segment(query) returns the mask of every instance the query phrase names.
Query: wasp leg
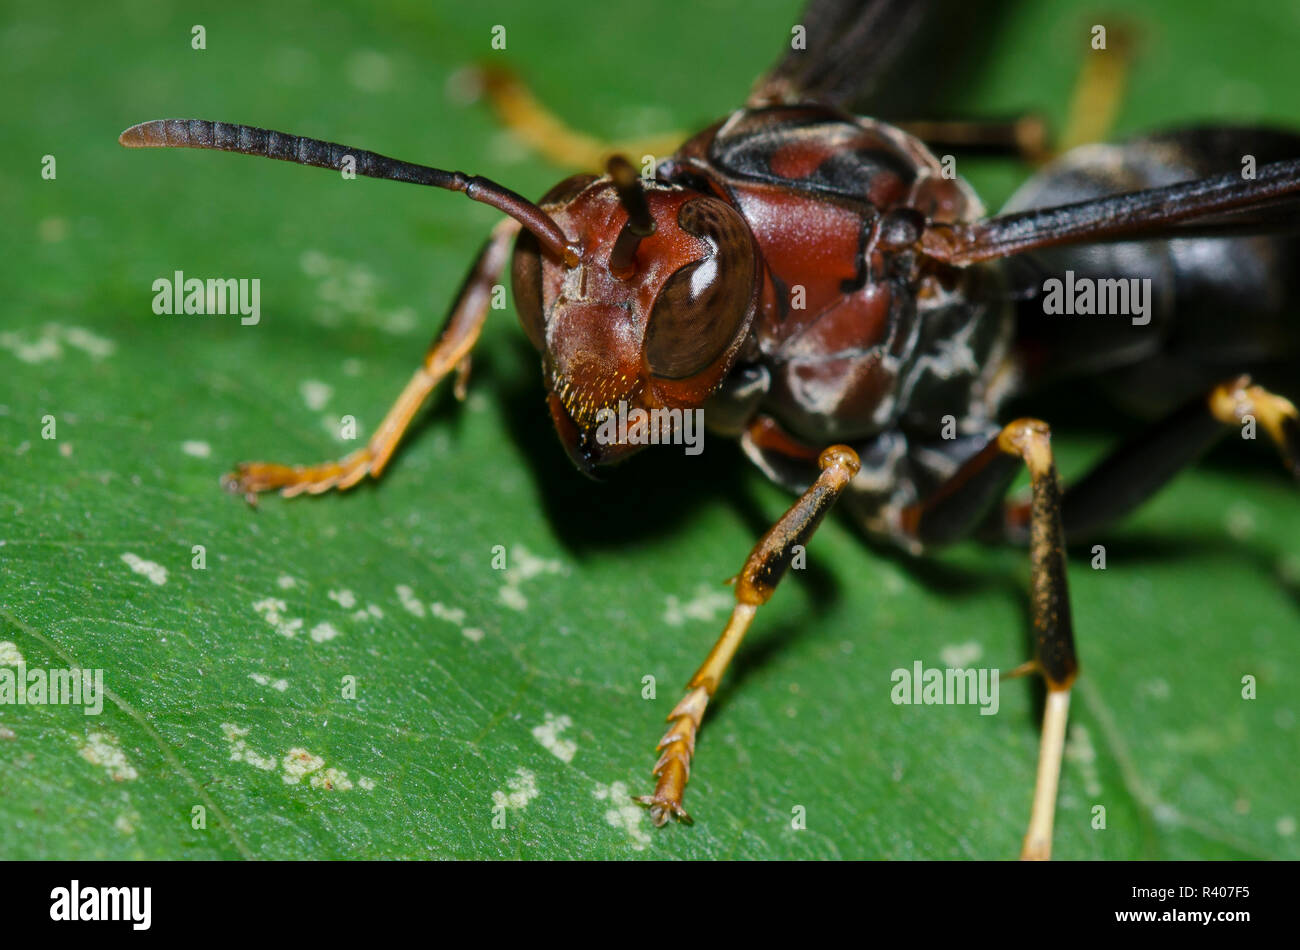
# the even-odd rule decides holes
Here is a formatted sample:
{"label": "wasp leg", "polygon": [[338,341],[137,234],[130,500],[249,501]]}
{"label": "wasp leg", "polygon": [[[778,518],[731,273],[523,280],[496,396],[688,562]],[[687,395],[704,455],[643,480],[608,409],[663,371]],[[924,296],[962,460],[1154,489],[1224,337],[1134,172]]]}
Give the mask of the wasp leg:
{"label": "wasp leg", "polygon": [[1256,420],[1264,429],[1281,454],[1284,463],[1294,476],[1300,478],[1300,412],[1290,400],[1251,383],[1250,377],[1244,375],[1234,380],[1223,383],[1211,390],[1208,401],[1210,411],[1214,418],[1225,426],[1245,426],[1249,418]]}
{"label": "wasp leg", "polygon": [[481,69],[478,74],[487,97],[502,124],[527,145],[549,161],[560,166],[602,172],[609,156],[616,153],[633,155],[638,164],[642,155],[670,156],[688,136],[680,132],[669,132],[639,141],[616,143],[605,142],[571,128],[560,118],[546,108],[513,73],[500,67],[493,66]]}
{"label": "wasp leg", "polygon": [[1052,154],[1048,141],[1047,124],[1041,115],[1027,114],[1010,120],[922,120],[897,122],[897,127],[920,139],[933,151],[948,149],[983,153],[1006,154],[1031,164],[1041,164]]}
{"label": "wasp leg", "polygon": [[1109,31],[1106,49],[1091,49],[1076,80],[1069,109],[1057,142],[1050,142],[1047,124],[1040,115],[1028,114],[1009,120],[935,120],[899,121],[896,126],[924,141],[932,150],[950,149],[1013,155],[1030,164],[1041,165],[1074,147],[1103,141],[1108,137],[1122,101],[1131,57],[1131,46],[1126,33],[1116,28]]}
{"label": "wasp leg", "polygon": [[[1288,469],[1300,479],[1300,413],[1292,402],[1251,383],[1250,377],[1242,376],[1217,385],[1204,396],[1197,397],[1111,453],[1065,492],[1062,505],[1065,530],[1073,541],[1092,535],[1132,511],[1208,450],[1232,428],[1248,425],[1253,421],[1276,445]],[[1012,539],[1023,538],[1029,514],[1024,505],[1007,505],[999,532]]]}
{"label": "wasp leg", "polygon": [[1078,672],[1067,583],[1064,535],[1061,514],[1062,494],[1050,444],[1050,430],[1044,422],[1023,418],[1006,426],[988,446],[965,463],[931,498],[902,512],[901,528],[924,544],[944,544],[969,533],[1008,487],[1021,462],[1028,468],[1031,481],[1030,534],[1032,616],[1035,644],[1035,658],[1016,672],[1039,672],[1046,681],[1048,693],[1042,728],[1038,767],[1030,820],[1020,856],[1024,859],[1049,859],[1053,824],[1069,704],[1070,688]]}
{"label": "wasp leg", "polygon": [[807,543],[825,515],[861,467],[857,454],[845,445],[835,445],[823,451],[818,459],[822,473],[803,495],[765,535],[752,550],[735,582],[736,605],[724,630],[704,662],[687,685],[686,694],[668,716],[671,725],[657,747],[663,753],[652,771],[659,778],[653,794],[634,799],[649,808],[653,823],[662,827],[671,816],[688,823],[692,821],[681,805],[689,775],[697,734],[706,708],[751,623],[758,608],[770,598],[796,553],[795,547]]}
{"label": "wasp leg", "polygon": [[1090,48],[1075,83],[1070,106],[1055,151],[1048,158],[1076,147],[1104,141],[1108,138],[1123,100],[1131,59],[1132,45],[1128,31],[1113,25],[1107,32],[1105,49]]}
{"label": "wasp leg", "polygon": [[253,501],[257,493],[277,489],[287,498],[303,493],[318,494],[331,489],[346,490],[367,476],[379,477],[423,402],[441,380],[454,370],[458,374],[457,389],[462,390],[470,353],[479,336],[488,311],[493,286],[499,279],[507,260],[510,241],[520,228],[517,222],[506,219],[495,228],[465,280],[445,324],[429,348],[421,364],[365,447],[340,460],[307,466],[258,462],[242,463],[222,480],[225,487]]}

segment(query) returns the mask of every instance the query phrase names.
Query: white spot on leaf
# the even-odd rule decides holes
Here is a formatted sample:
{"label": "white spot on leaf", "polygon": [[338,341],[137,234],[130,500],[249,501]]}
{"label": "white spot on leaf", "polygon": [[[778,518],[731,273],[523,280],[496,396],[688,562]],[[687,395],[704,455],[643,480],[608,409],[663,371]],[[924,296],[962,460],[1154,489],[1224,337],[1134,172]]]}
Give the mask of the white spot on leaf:
{"label": "white spot on leaf", "polygon": [[328,791],[348,791],[353,788],[353,784],[348,777],[346,772],[337,769],[333,767],[329,767],[311,776],[310,783],[313,788],[321,788]]}
{"label": "white spot on leaf", "polygon": [[415,617],[422,618],[426,617],[426,611],[423,603],[416,598],[412,588],[407,585],[397,585],[395,589],[401,604],[406,611]]}
{"label": "white spot on leaf", "polygon": [[347,589],[331,590],[327,593],[329,598],[339,604],[339,606],[345,609],[352,609],[356,604],[356,598],[353,592]]}
{"label": "white spot on leaf", "polygon": [[274,689],[280,692],[285,692],[289,685],[287,680],[282,678],[274,680],[264,674],[258,673],[251,673],[248,677],[258,684],[264,686]]}
{"label": "white spot on leaf", "polygon": [[517,545],[510,552],[504,574],[504,584],[499,590],[499,599],[506,607],[522,612],[528,608],[528,599],[519,588],[523,583],[542,574],[562,574],[566,572],[563,563],[554,559],[547,559],[534,555],[525,546]]}
{"label": "white spot on leaf", "polygon": [[687,620],[704,621],[714,620],[724,611],[729,611],[734,605],[736,596],[727,589],[702,584],[697,587],[694,598],[683,604],[676,596],[668,595],[663,617],[665,622],[673,626],[682,626]]}
{"label": "white spot on leaf", "polygon": [[313,627],[309,635],[313,641],[319,643],[327,642],[339,636],[341,632],[329,622],[321,622]]}
{"label": "white spot on leaf", "polygon": [[466,614],[464,610],[460,608],[453,608],[447,607],[439,602],[434,602],[430,604],[431,613],[436,618],[444,620],[452,623],[458,625],[462,624],[466,618]]}
{"label": "white spot on leaf", "polygon": [[575,742],[562,738],[562,734],[572,725],[572,720],[567,716],[558,716],[546,711],[544,723],[532,729],[531,734],[541,745],[562,761],[567,763],[571,762],[578,748]]}
{"label": "white spot on leaf", "polygon": [[193,457],[207,459],[211,454],[211,448],[208,442],[197,440],[186,440],[181,443],[181,450],[185,454]]}
{"label": "white spot on leaf", "polygon": [[143,559],[134,554],[129,552],[121,555],[121,560],[127,564],[135,573],[145,576],[153,583],[160,586],[167,582],[167,570],[157,563]]}
{"label": "white spot on leaf", "polygon": [[965,669],[979,661],[983,654],[983,648],[978,642],[970,641],[965,643],[947,646],[941,649],[940,654],[941,661],[948,667],[960,669]]}
{"label": "white spot on leaf", "polygon": [[305,380],[299,384],[299,393],[308,409],[315,411],[323,410],[333,396],[333,388],[326,383],[314,380]]}
{"label": "white spot on leaf", "polygon": [[611,806],[605,813],[605,822],[615,828],[623,829],[630,837],[633,850],[642,851],[651,843],[651,838],[643,823],[645,810],[631,800],[625,783],[617,781],[608,786],[597,785],[593,796],[600,801],[609,801]]}
{"label": "white spot on leaf", "polygon": [[222,723],[221,728],[226,739],[230,745],[230,760],[244,762],[262,771],[272,771],[276,768],[277,762],[273,757],[262,755],[249,747],[245,738],[250,730],[246,727],[241,727],[231,723]]}
{"label": "white spot on leaf", "polygon": [[276,598],[265,598],[253,604],[253,609],[269,624],[274,627],[276,631],[287,638],[292,638],[302,629],[304,622],[299,618],[285,618],[284,613],[287,609],[286,601]]}
{"label": "white spot on leaf", "polygon": [[138,778],[138,772],[128,761],[120,746],[119,740],[111,734],[103,731],[96,731],[88,734],[84,742],[79,749],[80,755],[91,764],[101,766],[114,781],[128,781]]}
{"label": "white spot on leaf", "polygon": [[529,802],[539,794],[534,773],[520,766],[516,771],[515,775],[507,780],[507,793],[499,790],[493,792],[493,803],[497,806],[501,806],[513,810],[520,810],[526,808]]}
{"label": "white spot on leaf", "polygon": [[300,783],[303,778],[320,769],[324,766],[324,759],[311,753],[306,749],[298,747],[290,750],[284,757],[282,761],[283,771],[282,779],[285,784],[295,785]]}
{"label": "white spot on leaf", "polygon": [[117,346],[112,341],[79,327],[66,327],[47,322],[35,337],[15,332],[0,332],[0,348],[8,351],[22,362],[34,364],[62,358],[64,344],[81,350],[97,360],[111,355]]}

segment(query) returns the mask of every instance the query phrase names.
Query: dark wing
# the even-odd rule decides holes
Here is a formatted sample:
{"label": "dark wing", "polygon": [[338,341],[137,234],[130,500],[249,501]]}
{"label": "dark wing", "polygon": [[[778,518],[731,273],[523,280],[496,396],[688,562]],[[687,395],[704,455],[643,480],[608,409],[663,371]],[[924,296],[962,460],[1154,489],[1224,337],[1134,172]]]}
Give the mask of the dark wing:
{"label": "dark wing", "polygon": [[1217,216],[1210,216],[1178,224],[1170,233],[1172,237],[1180,238],[1209,237],[1223,237],[1300,234],[1300,197],[1291,196]]}
{"label": "dark wing", "polygon": [[810,0],[796,25],[804,29],[800,49],[792,30],[786,39],[786,52],[773,68],[757,82],[748,102],[750,106],[803,102],[816,102],[876,116],[914,118],[935,111],[929,107],[939,93],[941,81],[951,80],[960,62],[987,45],[978,41],[984,31],[995,28],[997,4],[952,0]]}
{"label": "dark wing", "polygon": [[1253,179],[1243,179],[1239,170],[1163,187],[1113,195],[1075,203],[1000,215],[971,223],[929,225],[922,237],[922,250],[932,259],[959,266],[1011,256],[1046,247],[1125,240],[1182,238],[1200,235],[1226,235],[1284,229],[1287,214],[1292,213],[1300,192],[1300,158],[1262,165]]}

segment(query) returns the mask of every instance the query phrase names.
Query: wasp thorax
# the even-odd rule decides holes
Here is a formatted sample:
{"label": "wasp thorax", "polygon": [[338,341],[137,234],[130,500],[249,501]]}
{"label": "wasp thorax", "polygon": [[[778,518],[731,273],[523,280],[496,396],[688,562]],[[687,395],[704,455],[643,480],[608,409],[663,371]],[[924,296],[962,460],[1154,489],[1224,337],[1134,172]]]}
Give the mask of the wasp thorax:
{"label": "wasp thorax", "polygon": [[749,329],[757,304],[759,266],[756,246],[746,223],[731,206],[712,196],[655,181],[631,182],[615,174],[599,179],[581,175],[559,184],[540,203],[569,239],[583,249],[578,264],[571,267],[542,250],[534,236],[523,232],[516,245],[511,276],[517,308],[526,333],[541,353],[557,430],[574,460],[584,469],[625,457],[634,447],[598,443],[594,435],[601,419],[621,409],[696,408],[718,387],[732,366]]}

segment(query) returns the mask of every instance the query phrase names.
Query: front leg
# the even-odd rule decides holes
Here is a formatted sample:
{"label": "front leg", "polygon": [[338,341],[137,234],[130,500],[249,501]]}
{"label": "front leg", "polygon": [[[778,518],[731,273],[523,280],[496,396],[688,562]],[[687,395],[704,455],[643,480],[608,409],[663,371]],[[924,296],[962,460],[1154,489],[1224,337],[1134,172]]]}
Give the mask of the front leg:
{"label": "front leg", "polygon": [[497,283],[508,258],[510,242],[520,229],[517,221],[506,219],[495,228],[465,280],[445,324],[429,348],[421,364],[365,447],[340,460],[304,466],[262,462],[242,463],[222,481],[226,487],[252,501],[259,492],[278,489],[284,497],[348,489],[367,476],[379,477],[420,407],[439,382],[454,370],[459,374],[456,384],[457,395],[462,394],[470,353],[478,339],[488,311],[493,285]]}
{"label": "front leg", "polygon": [[659,778],[653,795],[636,797],[636,801],[649,807],[653,823],[662,827],[671,816],[688,823],[692,821],[681,805],[689,775],[697,734],[708,704],[760,606],[768,600],[793,559],[795,546],[806,544],[825,515],[861,467],[857,454],[845,445],[835,445],[823,451],[818,459],[822,473],[800,498],[754,547],[735,583],[736,605],[722,634],[704,662],[687,685],[686,695],[667,717],[672,724],[657,748],[663,752],[652,772]]}

